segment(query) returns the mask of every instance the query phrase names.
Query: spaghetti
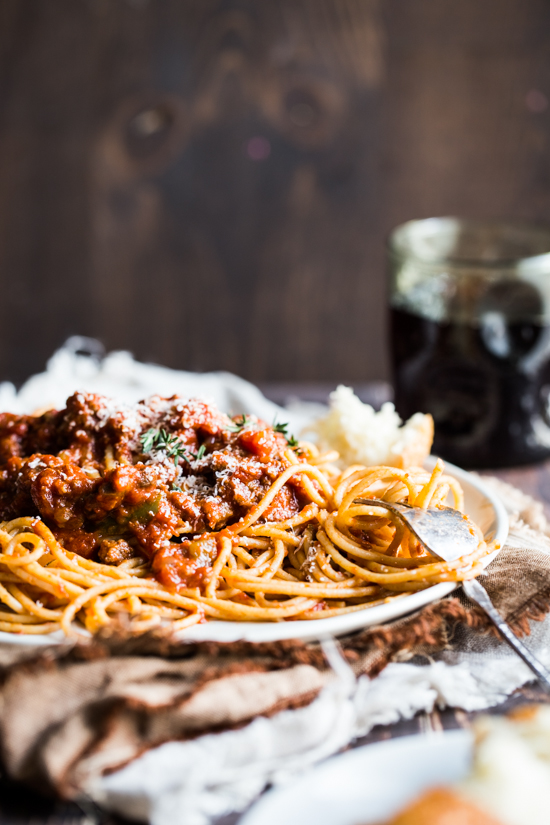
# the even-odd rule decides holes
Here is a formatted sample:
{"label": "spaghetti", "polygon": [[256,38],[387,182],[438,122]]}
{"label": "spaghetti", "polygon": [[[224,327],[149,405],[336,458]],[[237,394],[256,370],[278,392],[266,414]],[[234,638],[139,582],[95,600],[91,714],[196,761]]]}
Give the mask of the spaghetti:
{"label": "spaghetti", "polygon": [[[140,632],[163,623],[176,632],[206,619],[241,621],[272,621],[322,618],[359,610],[439,583],[476,577],[488,548],[478,527],[472,525],[480,540],[476,552],[455,562],[442,562],[431,556],[415,537],[386,510],[357,500],[375,498],[428,508],[443,505],[450,493],[457,509],[462,509],[462,492],[456,480],[443,474],[443,464],[439,460],[431,474],[421,469],[351,466],[340,473],[332,463],[337,454],[320,455],[314,445],[281,446],[276,433],[278,473],[256,502],[231,523],[199,534],[188,525],[171,527],[172,539],[151,556],[142,551],[111,565],[71,550],[66,529],[49,528],[42,513],[17,517],[0,523],[0,631],[31,634],[46,633],[59,629],[72,636],[82,627],[92,633],[116,620],[125,621],[130,631]],[[191,567],[194,574],[175,582],[158,563],[158,556],[165,560],[193,561],[193,555],[204,567]],[[133,510],[134,518],[126,521],[118,514],[118,531],[137,525],[134,536],[142,534],[144,525]],[[266,433],[265,424],[249,422],[249,434]],[[299,491],[281,519],[282,499],[289,504],[289,489]],[[178,456],[167,456],[180,475]],[[109,460],[115,463],[108,473],[119,467],[111,448]],[[265,436],[274,443],[271,427]],[[205,564],[205,546],[211,563]],[[206,571],[197,579],[198,568]],[[112,494],[109,487],[101,495]]]}

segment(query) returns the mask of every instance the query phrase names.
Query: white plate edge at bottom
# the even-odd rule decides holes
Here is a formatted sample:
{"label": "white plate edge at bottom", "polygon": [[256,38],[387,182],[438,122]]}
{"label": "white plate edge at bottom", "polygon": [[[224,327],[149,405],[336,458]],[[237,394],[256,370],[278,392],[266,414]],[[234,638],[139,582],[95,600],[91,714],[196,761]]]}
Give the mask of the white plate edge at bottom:
{"label": "white plate edge at bottom", "polygon": [[[457,582],[436,584],[429,588],[374,607],[367,607],[360,611],[324,619],[271,622],[236,622],[216,620],[193,626],[180,634],[181,640],[198,641],[229,642],[235,641],[268,642],[297,638],[306,641],[353,632],[365,627],[381,624],[411,613],[449,594],[459,586]],[[486,486],[481,478],[457,467],[449,462],[445,462],[445,470],[460,481],[476,489],[491,505],[494,511],[497,528],[492,539],[496,541],[497,548],[483,560],[485,567],[493,560],[504,543],[508,534],[508,516],[504,506],[496,494]],[[41,636],[16,634],[0,631],[0,641],[21,645],[44,645],[62,642],[67,639],[61,631]],[[431,469],[438,458],[430,455],[425,463],[427,469]]]}
{"label": "white plate edge at bottom", "polygon": [[[243,816],[238,825],[277,825],[285,812],[284,821],[290,825],[313,821],[325,825],[323,815],[331,825],[355,825],[359,822],[369,823],[383,821],[430,787],[454,782],[463,778],[470,767],[474,739],[472,731],[455,730],[422,735],[415,734],[365,745],[333,756],[306,770],[304,774],[271,789],[261,796]],[[404,778],[401,783],[393,782],[391,798],[387,796],[383,783],[378,783],[376,773],[380,773],[382,780],[386,779],[387,762]],[[339,775],[344,775],[351,788],[341,789],[335,795],[332,790]],[[323,795],[322,806],[316,805],[315,796]],[[375,815],[367,808],[374,803],[376,807]],[[401,761],[407,770],[400,773],[399,769]]]}

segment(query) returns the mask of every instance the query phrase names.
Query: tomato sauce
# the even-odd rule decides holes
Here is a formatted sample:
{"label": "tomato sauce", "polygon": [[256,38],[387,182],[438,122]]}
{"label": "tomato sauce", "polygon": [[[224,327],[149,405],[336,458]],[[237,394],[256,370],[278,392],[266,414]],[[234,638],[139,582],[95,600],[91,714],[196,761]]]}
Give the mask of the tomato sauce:
{"label": "tomato sauce", "polygon": [[[118,564],[131,557],[151,559],[153,572],[162,583],[174,590],[184,587],[203,587],[219,550],[215,534],[238,521],[261,500],[276,478],[289,466],[286,437],[253,417],[230,418],[202,400],[154,397],[131,407],[117,404],[97,394],[76,393],[68,399],[66,408],[34,417],[0,414],[0,519],[7,520],[23,516],[40,516],[67,550],[107,564]],[[299,482],[289,482],[279,492],[264,515],[265,520],[283,520],[296,514],[304,503]]]}

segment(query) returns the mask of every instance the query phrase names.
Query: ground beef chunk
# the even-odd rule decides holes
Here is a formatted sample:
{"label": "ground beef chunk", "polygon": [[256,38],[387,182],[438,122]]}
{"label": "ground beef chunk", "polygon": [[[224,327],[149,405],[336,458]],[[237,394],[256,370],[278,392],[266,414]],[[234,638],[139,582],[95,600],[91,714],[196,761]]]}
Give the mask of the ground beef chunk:
{"label": "ground beef chunk", "polygon": [[57,431],[59,415],[56,411],[50,411],[38,417],[30,416],[18,416],[7,413],[0,413],[0,464],[6,462],[12,457],[21,457],[28,456],[33,453],[45,453],[50,454],[56,452],[58,448],[58,442]]}
{"label": "ground beef chunk", "polygon": [[32,484],[44,469],[51,467],[57,468],[63,466],[63,460],[53,455],[34,454],[27,458],[12,457],[0,468],[0,519],[7,520],[22,516],[39,515],[40,511],[32,496]]}
{"label": "ground beef chunk", "polygon": [[51,521],[59,527],[75,530],[82,527],[84,520],[84,503],[87,496],[96,486],[96,482],[92,480],[76,465],[71,462],[62,462],[60,466],[50,466],[40,471],[31,484],[31,495],[38,511],[46,522]]}
{"label": "ground beef chunk", "polygon": [[98,553],[99,559],[103,563],[111,565],[118,565],[128,559],[135,557],[136,554],[133,548],[123,539],[114,540],[110,539],[103,539]]}

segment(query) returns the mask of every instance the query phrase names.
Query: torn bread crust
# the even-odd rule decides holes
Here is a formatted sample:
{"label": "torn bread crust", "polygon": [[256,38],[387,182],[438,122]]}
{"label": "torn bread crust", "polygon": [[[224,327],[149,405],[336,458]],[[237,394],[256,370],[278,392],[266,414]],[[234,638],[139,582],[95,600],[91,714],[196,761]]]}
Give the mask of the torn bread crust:
{"label": "torn bread crust", "polygon": [[[392,465],[400,469],[408,469],[412,467],[422,467],[431,450],[434,436],[434,424],[432,416],[419,414],[413,424],[413,418],[403,426],[406,427],[413,426],[416,434],[415,440],[410,443],[399,444],[397,445],[398,452]],[[392,455],[396,449],[392,448]]]}

